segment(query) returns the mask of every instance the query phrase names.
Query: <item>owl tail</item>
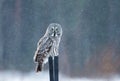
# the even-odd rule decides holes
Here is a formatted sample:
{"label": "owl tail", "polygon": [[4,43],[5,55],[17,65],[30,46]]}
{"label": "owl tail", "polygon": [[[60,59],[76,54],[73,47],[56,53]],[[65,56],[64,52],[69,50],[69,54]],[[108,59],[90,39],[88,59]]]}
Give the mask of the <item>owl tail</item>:
{"label": "owl tail", "polygon": [[42,71],[42,63],[38,63],[36,70],[36,72]]}

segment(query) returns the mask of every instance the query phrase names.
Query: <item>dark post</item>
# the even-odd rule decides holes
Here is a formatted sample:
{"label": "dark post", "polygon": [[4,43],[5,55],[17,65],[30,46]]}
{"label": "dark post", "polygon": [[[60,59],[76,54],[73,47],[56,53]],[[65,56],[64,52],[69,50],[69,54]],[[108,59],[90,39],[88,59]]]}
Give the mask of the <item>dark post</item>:
{"label": "dark post", "polygon": [[59,67],[58,61],[59,63],[59,59],[58,56],[55,56],[54,59],[54,73],[55,81],[58,81],[59,79],[59,73],[58,75],[59,71],[58,68],[59,70],[58,66]]}
{"label": "dark post", "polygon": [[54,77],[53,70],[53,59],[50,55],[49,60],[49,73],[50,81],[54,81]]}

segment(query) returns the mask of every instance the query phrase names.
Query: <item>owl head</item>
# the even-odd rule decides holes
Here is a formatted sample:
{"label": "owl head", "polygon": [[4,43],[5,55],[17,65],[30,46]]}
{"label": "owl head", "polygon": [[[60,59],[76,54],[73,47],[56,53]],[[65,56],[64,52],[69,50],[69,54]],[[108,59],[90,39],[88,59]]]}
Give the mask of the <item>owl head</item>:
{"label": "owl head", "polygon": [[46,33],[47,36],[54,38],[60,38],[62,35],[62,29],[60,24],[55,23],[51,23],[48,27]]}

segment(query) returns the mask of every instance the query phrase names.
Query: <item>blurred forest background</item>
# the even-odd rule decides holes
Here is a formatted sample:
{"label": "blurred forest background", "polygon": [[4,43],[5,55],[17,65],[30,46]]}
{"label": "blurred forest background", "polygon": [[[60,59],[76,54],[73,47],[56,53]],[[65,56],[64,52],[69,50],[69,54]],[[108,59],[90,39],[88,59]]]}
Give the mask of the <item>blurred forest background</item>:
{"label": "blurred forest background", "polygon": [[60,54],[59,58],[60,66],[60,70],[61,72],[70,76],[107,76],[113,74],[120,74],[120,0],[0,0],[0,71],[11,70],[18,70],[22,72],[29,72],[34,70],[35,66],[33,59],[34,53],[36,49],[37,43],[40,37],[44,35],[45,32],[47,27],[50,23],[55,22],[61,24],[63,29],[63,35],[62,40],[60,46]]}

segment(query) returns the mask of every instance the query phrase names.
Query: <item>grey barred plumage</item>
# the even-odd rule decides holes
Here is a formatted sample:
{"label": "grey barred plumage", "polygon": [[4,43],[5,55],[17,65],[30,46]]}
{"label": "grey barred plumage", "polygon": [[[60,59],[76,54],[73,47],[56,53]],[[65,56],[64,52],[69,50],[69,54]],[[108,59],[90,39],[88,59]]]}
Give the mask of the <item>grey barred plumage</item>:
{"label": "grey barred plumage", "polygon": [[58,51],[59,45],[61,39],[62,33],[62,29],[60,24],[55,23],[51,23],[48,27],[45,34],[39,41],[37,45],[37,49],[34,56],[34,60],[37,64],[38,62],[37,69],[36,71],[39,72],[37,71],[42,71],[42,69],[45,63],[47,63],[48,59],[49,56],[53,56],[51,57],[58,56],[59,55]]}

